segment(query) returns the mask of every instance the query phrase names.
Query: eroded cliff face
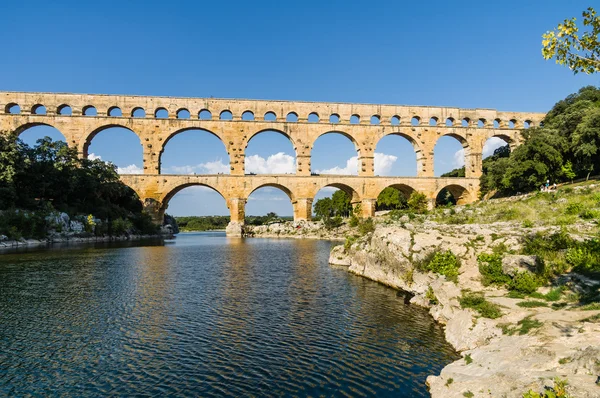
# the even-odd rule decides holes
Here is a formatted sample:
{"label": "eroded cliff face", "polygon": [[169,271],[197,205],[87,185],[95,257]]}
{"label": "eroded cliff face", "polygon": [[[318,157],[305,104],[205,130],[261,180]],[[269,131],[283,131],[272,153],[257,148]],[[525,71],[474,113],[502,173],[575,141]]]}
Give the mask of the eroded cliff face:
{"label": "eroded cliff face", "polygon": [[[553,386],[555,376],[569,381],[567,389],[572,397],[600,397],[600,387],[596,383],[600,370],[600,323],[594,318],[600,311],[583,311],[575,309],[523,308],[516,304],[524,300],[506,298],[508,291],[482,286],[476,258],[481,253],[491,252],[494,246],[503,245],[518,250],[520,235],[526,232],[504,222],[482,226],[476,224],[452,226],[426,222],[419,225],[378,225],[375,232],[357,240],[353,245],[333,247],[330,258],[330,264],[348,267],[348,271],[398,289],[414,293],[411,303],[427,307],[434,319],[445,325],[446,339],[465,357],[446,366],[438,376],[431,376],[426,380],[433,397],[462,397],[469,391],[476,397],[522,397],[527,390],[543,391],[545,386]],[[412,265],[433,250],[452,251],[461,261],[460,273],[456,284],[437,274],[420,272]],[[483,293],[487,300],[500,306],[503,314],[499,319],[482,318],[474,310],[461,308],[459,300],[464,290]],[[521,322],[525,319],[535,323],[535,327],[524,334]]]}

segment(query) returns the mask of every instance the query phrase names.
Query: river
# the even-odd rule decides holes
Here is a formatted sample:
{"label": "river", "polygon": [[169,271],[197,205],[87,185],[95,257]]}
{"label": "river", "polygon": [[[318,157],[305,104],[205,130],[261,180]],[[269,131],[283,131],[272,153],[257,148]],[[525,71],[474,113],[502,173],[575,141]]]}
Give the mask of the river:
{"label": "river", "polygon": [[314,240],[239,239],[227,238],[222,232],[181,233],[173,240],[128,244],[123,243],[65,247],[0,255],[0,395],[57,395],[80,396],[132,395],[164,396],[375,396],[412,397],[429,396],[424,383],[427,375],[436,373],[458,356],[444,339],[443,332],[423,308],[404,304],[404,294],[327,264],[331,242]]}

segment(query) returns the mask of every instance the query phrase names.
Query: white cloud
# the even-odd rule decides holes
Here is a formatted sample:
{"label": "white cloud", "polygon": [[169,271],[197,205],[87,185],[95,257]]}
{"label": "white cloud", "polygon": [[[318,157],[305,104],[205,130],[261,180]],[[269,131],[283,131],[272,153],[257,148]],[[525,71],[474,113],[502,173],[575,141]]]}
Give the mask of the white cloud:
{"label": "white cloud", "polygon": [[[397,160],[397,156],[380,153],[374,153],[374,159],[375,175],[389,175],[390,172],[393,165]],[[337,166],[329,169],[316,170],[316,173],[321,174],[358,175],[358,156],[354,156],[347,160],[345,168]]]}
{"label": "white cloud", "polygon": [[394,163],[398,160],[397,156],[380,153],[375,152],[374,157],[374,167],[375,175],[379,175],[384,176],[390,175],[390,173]]}
{"label": "white cloud", "polygon": [[493,137],[486,141],[486,142],[483,148],[482,155],[483,158],[486,158],[492,155],[496,149],[506,145],[507,143],[503,140],[497,137]]}
{"label": "white cloud", "polygon": [[143,169],[134,164],[124,167],[118,167],[117,170],[118,174],[143,174]]}
{"label": "white cloud", "polygon": [[229,174],[230,166],[223,163],[222,158],[211,162],[201,163],[195,165],[191,165],[164,167],[163,173],[168,174]]}
{"label": "white cloud", "polygon": [[258,155],[253,155],[245,157],[245,173],[266,174],[294,174],[296,171],[296,165],[295,158],[282,152],[270,156],[266,159]]}
{"label": "white cloud", "polygon": [[101,156],[97,155],[93,154],[95,153],[91,153],[89,154],[88,155],[88,159],[91,160],[101,160]]}
{"label": "white cloud", "polygon": [[464,153],[464,149],[462,149],[454,153],[453,160],[453,167],[455,168],[459,168],[464,166],[465,164]]}

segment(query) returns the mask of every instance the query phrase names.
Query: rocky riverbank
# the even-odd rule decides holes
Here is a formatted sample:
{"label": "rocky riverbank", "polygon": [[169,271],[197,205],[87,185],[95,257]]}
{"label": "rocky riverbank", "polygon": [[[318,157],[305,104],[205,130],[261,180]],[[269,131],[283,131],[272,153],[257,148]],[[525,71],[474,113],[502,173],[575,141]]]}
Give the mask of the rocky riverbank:
{"label": "rocky riverbank", "polygon": [[283,222],[278,222],[265,225],[255,226],[244,226],[244,237],[279,238],[310,239],[344,240],[354,229],[346,224],[334,229],[326,229],[321,221],[300,221],[296,222],[287,221]]}
{"label": "rocky riverbank", "polygon": [[[412,223],[381,220],[373,232],[332,249],[330,264],[348,267],[350,272],[414,294],[411,303],[427,307],[434,319],[445,325],[446,338],[464,358],[446,366],[438,376],[431,376],[426,380],[433,397],[521,397],[529,390],[540,392],[553,387],[557,377],[568,382],[567,391],[574,397],[600,397],[600,387],[597,383],[600,373],[600,305],[583,306],[573,298],[599,290],[599,282],[574,274],[566,274],[554,281],[555,286],[561,286],[558,298],[554,302],[517,298],[502,287],[483,286],[478,263],[479,254],[510,250],[518,253],[524,236],[537,232],[551,233],[559,227],[524,228],[516,222],[501,222],[486,224],[447,225],[429,221]],[[419,271],[415,266],[433,252],[452,253],[461,261],[456,281],[436,273]],[[536,262],[536,257],[505,253],[502,258],[502,271],[508,275],[529,272]],[[466,291],[477,294],[501,312],[489,318],[463,305]],[[552,285],[538,288],[537,296],[550,292]]]}

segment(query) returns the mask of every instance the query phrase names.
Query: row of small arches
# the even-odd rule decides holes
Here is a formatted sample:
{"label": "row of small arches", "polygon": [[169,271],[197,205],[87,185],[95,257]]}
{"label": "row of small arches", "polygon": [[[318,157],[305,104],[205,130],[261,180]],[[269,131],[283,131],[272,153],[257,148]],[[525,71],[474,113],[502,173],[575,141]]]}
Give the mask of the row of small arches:
{"label": "row of small arches", "polygon": [[[430,117],[428,126],[437,126],[444,125],[448,127],[471,127],[476,126],[480,128],[488,127],[499,128],[503,127],[518,128],[520,123],[515,119],[511,119],[505,124],[498,118],[491,121],[481,118],[474,120],[466,117],[461,120],[456,120],[451,117],[447,118],[444,123],[440,125],[440,119],[436,117]],[[72,108],[65,104],[57,107],[56,113],[65,116],[72,116]],[[118,106],[108,108],[107,116],[112,117],[124,117],[123,112]],[[11,103],[6,106],[5,112],[9,114],[20,114],[21,110],[19,104]],[[82,107],[82,115],[87,116],[98,116],[97,110],[93,105]],[[37,104],[31,108],[31,113],[35,115],[45,115],[47,111],[45,105]],[[139,106],[131,110],[131,117],[138,118],[146,118],[146,111]],[[176,119],[191,119],[191,112],[185,108],[181,108],[176,113]],[[203,109],[197,115],[199,120],[212,120],[214,115],[207,109]],[[160,107],[155,110],[154,117],[161,119],[170,117],[167,109]],[[246,121],[253,121],[258,120],[253,112],[248,110],[242,113],[241,120]],[[277,116],[275,112],[269,111],[262,116],[262,121],[277,121]],[[299,122],[299,117],[296,112],[289,112],[285,117],[285,122]],[[317,123],[321,122],[320,116],[315,112],[311,112],[306,119],[310,123]],[[231,111],[225,110],[219,114],[219,120],[233,120],[233,115]],[[410,126],[423,126],[423,122],[419,116],[413,116],[410,120]],[[334,113],[329,116],[329,123],[336,124],[342,122],[339,114]],[[379,125],[382,121],[380,115],[371,115],[370,120],[370,125]],[[354,114],[349,119],[349,124],[360,124],[361,120],[360,115]],[[400,125],[402,119],[396,115],[390,118],[390,125]],[[524,120],[522,128],[529,128],[535,126],[531,120]]]}

